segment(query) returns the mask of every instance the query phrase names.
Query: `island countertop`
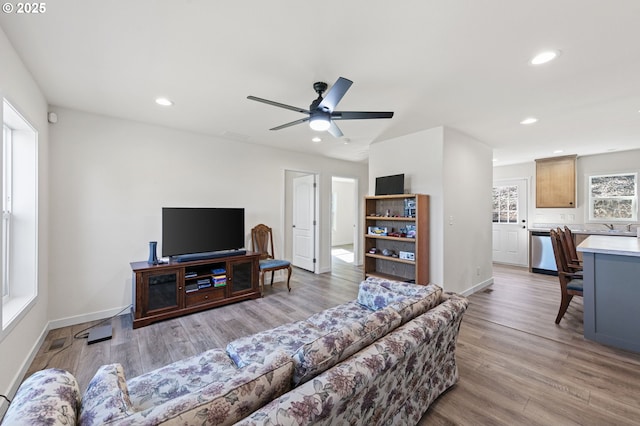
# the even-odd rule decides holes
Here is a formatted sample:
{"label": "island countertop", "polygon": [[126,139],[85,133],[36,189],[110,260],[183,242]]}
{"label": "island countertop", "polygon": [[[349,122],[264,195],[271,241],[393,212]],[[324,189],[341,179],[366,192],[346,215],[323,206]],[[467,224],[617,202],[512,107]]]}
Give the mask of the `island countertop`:
{"label": "island countertop", "polygon": [[578,245],[577,251],[584,252],[640,257],[640,238],[634,237],[627,237],[603,235],[591,235]]}

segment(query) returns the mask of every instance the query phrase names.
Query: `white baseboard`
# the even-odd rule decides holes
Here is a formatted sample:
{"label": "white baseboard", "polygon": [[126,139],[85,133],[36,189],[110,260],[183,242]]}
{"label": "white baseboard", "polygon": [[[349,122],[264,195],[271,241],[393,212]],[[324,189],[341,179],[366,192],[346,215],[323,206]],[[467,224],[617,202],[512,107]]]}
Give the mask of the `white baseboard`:
{"label": "white baseboard", "polygon": [[468,289],[461,293],[461,295],[466,297],[471,295],[482,290],[491,285],[495,282],[492,276],[491,278],[484,281]]}
{"label": "white baseboard", "polygon": [[[33,345],[28,357],[27,356],[13,378],[10,386],[7,391],[7,396],[13,399],[29,368],[33,362],[50,329],[49,329],[47,324],[43,329],[39,337]],[[0,404],[0,418],[1,420],[8,409],[9,405],[3,398]]]}
{"label": "white baseboard", "polygon": [[120,313],[124,314],[128,313],[127,309],[130,305],[125,307],[112,309],[86,314],[54,320],[49,322],[48,326],[49,326],[48,330],[79,324],[86,322],[100,320],[108,318],[116,315]]}

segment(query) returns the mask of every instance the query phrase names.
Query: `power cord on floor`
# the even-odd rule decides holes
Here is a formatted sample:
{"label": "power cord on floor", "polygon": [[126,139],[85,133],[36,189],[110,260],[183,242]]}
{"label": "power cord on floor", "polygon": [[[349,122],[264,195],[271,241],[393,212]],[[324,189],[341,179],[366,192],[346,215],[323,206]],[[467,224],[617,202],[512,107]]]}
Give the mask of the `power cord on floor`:
{"label": "power cord on floor", "polygon": [[0,393],[0,397],[4,398],[9,404],[11,404],[11,400],[8,399],[5,395],[1,394]]}
{"label": "power cord on floor", "polygon": [[[82,330],[81,330],[74,335],[74,339],[80,339],[87,338],[89,334],[88,332],[87,331],[107,322],[118,316],[126,310],[132,308],[132,305],[129,305],[111,317],[104,319],[101,321],[93,325]],[[82,332],[87,332],[81,335],[80,334],[80,333],[84,333]]]}
{"label": "power cord on floor", "polygon": [[[120,311],[112,316],[101,321],[76,333],[73,337],[78,340],[82,339],[87,338],[89,334],[88,331],[89,330],[111,320],[119,315],[128,309],[132,308],[132,304],[127,306]],[[63,347],[51,355],[47,361],[43,369],[48,368],[49,364],[54,357],[60,353],[67,349],[73,345],[73,340],[71,343]]]}

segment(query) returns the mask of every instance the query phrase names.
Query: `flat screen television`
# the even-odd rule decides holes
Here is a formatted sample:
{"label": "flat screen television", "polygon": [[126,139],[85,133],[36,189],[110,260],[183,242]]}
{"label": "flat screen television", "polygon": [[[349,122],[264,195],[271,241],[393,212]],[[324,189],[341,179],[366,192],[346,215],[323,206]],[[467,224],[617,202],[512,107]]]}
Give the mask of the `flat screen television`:
{"label": "flat screen television", "polygon": [[383,195],[404,194],[404,174],[398,174],[389,176],[377,177],[376,180],[375,195]]}
{"label": "flat screen television", "polygon": [[240,250],[244,248],[245,240],[244,224],[245,220],[244,208],[198,208],[166,207],[162,210],[162,257],[176,257],[202,254],[203,258],[210,254],[221,252]]}

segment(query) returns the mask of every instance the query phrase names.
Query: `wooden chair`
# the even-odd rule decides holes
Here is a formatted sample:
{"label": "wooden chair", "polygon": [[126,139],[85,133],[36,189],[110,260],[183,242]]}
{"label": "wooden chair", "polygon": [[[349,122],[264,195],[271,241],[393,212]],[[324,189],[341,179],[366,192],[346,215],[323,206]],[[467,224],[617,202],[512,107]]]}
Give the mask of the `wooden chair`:
{"label": "wooden chair", "polygon": [[252,242],[252,251],[261,253],[259,263],[260,288],[262,297],[264,294],[264,274],[271,271],[271,285],[273,285],[274,273],[278,270],[288,269],[287,283],[287,287],[290,292],[290,279],[292,272],[292,267],[290,262],[286,260],[275,259],[274,254],[274,250],[272,228],[260,223],[251,230]]}
{"label": "wooden chair", "polygon": [[570,229],[566,225],[563,229],[558,226],[557,231],[560,238],[563,250],[565,254],[567,265],[569,269],[577,273],[582,271],[583,269],[581,262],[578,257],[576,248],[572,233]]}
{"label": "wooden chair", "polygon": [[557,231],[551,228],[550,233],[556,263],[561,290],[561,302],[558,314],[554,323],[559,324],[567,309],[574,295],[575,296],[583,296],[583,283],[582,276],[569,268],[567,261],[567,255],[563,248],[561,234]]}

